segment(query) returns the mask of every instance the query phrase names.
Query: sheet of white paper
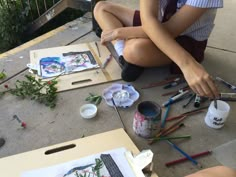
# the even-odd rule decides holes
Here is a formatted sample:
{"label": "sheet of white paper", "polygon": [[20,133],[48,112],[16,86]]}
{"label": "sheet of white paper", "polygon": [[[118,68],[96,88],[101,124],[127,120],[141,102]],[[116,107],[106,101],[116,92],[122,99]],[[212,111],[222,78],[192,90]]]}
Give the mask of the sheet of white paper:
{"label": "sheet of white paper", "polygon": [[[90,164],[94,164],[95,160],[95,158],[100,158],[101,153],[102,154],[110,154],[120,170],[124,177],[135,177],[135,175],[127,160],[125,156],[125,152],[128,151],[124,148],[120,148],[104,152],[86,157],[68,162],[48,167],[25,172],[20,176],[23,177],[71,177],[75,177],[75,173],[74,173],[70,175],[65,175],[72,169],[78,167],[82,167]],[[101,177],[104,174],[105,177],[109,177],[109,175],[107,176],[106,172],[102,171],[101,172]]]}

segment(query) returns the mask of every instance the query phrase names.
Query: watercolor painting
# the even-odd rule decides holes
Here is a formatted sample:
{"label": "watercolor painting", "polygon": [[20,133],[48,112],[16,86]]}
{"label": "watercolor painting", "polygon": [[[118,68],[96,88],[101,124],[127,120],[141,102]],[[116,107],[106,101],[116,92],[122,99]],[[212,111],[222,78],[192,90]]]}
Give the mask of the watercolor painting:
{"label": "watercolor painting", "polygon": [[40,71],[42,77],[45,78],[57,76],[64,72],[65,72],[65,63],[61,62],[61,57],[44,57],[46,58],[41,58],[40,61],[40,69],[41,73]]}
{"label": "watercolor painting", "polygon": [[47,78],[57,76],[63,74],[68,74],[81,71],[99,67],[91,52],[89,51],[85,51],[81,52],[73,52],[63,53],[62,56],[50,57],[41,58],[39,62],[40,65],[41,75],[43,78]]}
{"label": "watercolor painting", "polygon": [[109,174],[109,173],[104,165],[102,160],[98,158],[96,158],[94,163],[82,166],[75,167],[71,169],[65,174],[64,173],[63,177],[112,177]]}
{"label": "watercolor painting", "polygon": [[114,171],[113,167],[111,171],[111,166],[107,166],[107,163],[102,160],[104,160],[101,154],[110,155],[122,174],[123,177],[135,177],[135,175],[125,156],[126,149],[124,148],[119,148],[113,150],[93,155],[92,155],[75,160],[55,165],[38,169],[33,170],[24,172],[22,173],[21,177],[111,177],[110,173],[108,172]]}

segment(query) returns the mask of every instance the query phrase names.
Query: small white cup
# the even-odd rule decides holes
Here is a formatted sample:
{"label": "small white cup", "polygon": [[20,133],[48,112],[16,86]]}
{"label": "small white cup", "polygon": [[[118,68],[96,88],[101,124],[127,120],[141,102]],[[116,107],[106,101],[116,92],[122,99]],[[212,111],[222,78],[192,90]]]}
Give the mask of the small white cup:
{"label": "small white cup", "polygon": [[230,111],[230,107],[229,104],[223,101],[219,100],[217,100],[217,110],[214,105],[214,101],[212,101],[208,109],[208,111],[205,117],[205,123],[210,127],[216,129],[222,128],[223,127],[226,120],[228,116]]}

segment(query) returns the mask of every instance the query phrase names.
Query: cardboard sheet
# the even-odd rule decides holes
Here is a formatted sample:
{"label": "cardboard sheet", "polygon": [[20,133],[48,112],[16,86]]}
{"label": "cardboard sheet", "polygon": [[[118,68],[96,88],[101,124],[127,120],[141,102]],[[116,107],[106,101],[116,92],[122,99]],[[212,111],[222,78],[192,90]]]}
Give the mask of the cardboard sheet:
{"label": "cardboard sheet", "polygon": [[[134,154],[138,154],[140,152],[135,145],[123,129],[115,130],[75,140],[43,148],[36,150],[15,155],[3,158],[0,159],[1,172],[1,176],[6,177],[19,177],[25,173],[25,172],[41,168],[45,168],[63,163],[69,162],[71,161],[89,156],[93,154],[97,154],[105,151],[109,151],[115,149],[123,147]],[[157,174],[153,173],[150,177],[157,177]]]}

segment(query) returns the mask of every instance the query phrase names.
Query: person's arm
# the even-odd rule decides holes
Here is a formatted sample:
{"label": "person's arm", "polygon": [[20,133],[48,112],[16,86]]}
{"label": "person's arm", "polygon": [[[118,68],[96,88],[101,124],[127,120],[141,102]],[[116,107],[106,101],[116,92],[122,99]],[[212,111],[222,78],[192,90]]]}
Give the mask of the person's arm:
{"label": "person's arm", "polygon": [[178,35],[184,31],[200,17],[205,11],[205,9],[197,8],[186,6],[180,9],[179,13],[172,17],[168,23],[162,24],[157,20],[158,14],[157,0],[140,0],[140,7],[142,26],[144,31],[159,49],[164,53],[179,66],[183,73],[187,82],[194,92],[202,96],[214,97],[218,97],[218,92],[213,81],[210,76],[200,64],[196,62],[194,58],[176,42],[173,38]]}
{"label": "person's arm", "polygon": [[102,32],[101,39],[101,43],[103,44],[107,42],[115,40],[122,39],[127,40],[125,39],[140,38],[149,38],[143,30],[144,29],[140,26],[136,27],[123,27],[110,30],[105,30]]}
{"label": "person's arm", "polygon": [[184,177],[236,177],[236,170],[225,166],[215,166],[217,167],[213,167],[202,170],[190,175]]}

